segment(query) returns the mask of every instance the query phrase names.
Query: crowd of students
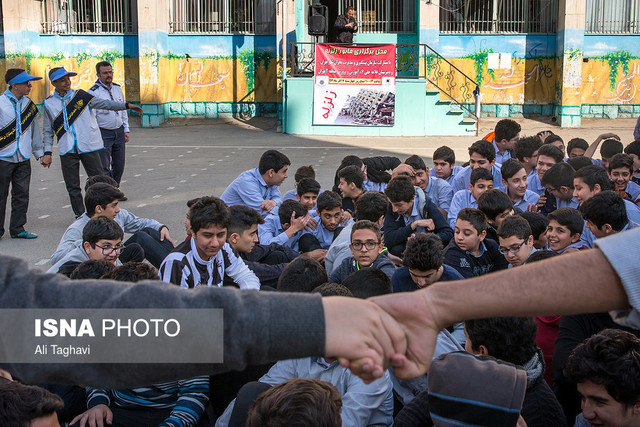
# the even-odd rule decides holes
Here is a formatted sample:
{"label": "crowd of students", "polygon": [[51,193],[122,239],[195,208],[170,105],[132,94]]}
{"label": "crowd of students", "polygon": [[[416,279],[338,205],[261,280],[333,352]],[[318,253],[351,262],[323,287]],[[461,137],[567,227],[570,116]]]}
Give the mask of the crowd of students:
{"label": "crowd of students", "polygon": [[[241,173],[219,197],[208,195],[186,202],[185,239],[174,243],[166,226],[152,219],[141,218],[117,206],[124,196],[113,179],[99,174],[86,182],[84,204],[87,210],[68,227],[51,259],[50,271],[76,279],[104,278],[130,282],[158,278],[192,293],[194,288],[231,286],[261,292],[297,292],[364,299],[390,293],[413,292],[441,282],[467,279],[594,247],[595,240],[638,227],[640,216],[640,139],[625,146],[615,134],[603,134],[591,144],[577,137],[566,143],[551,131],[524,138],[518,123],[507,118],[497,123],[494,133],[470,145],[468,163],[457,167],[453,150],[445,146],[434,151],[432,169],[417,154],[404,158],[346,156],[336,170],[333,189],[322,189],[311,165],[298,166],[294,176],[295,189],[281,196],[280,187],[288,177],[291,161],[282,153],[271,149],[262,154],[257,168]],[[605,313],[559,317],[497,317],[452,324],[439,332],[433,367],[427,375],[409,381],[395,376],[393,367],[368,385],[331,357],[314,357],[287,360],[220,375],[197,377],[127,389],[100,389],[91,387],[44,385],[50,392],[9,381],[0,382],[0,396],[17,396],[0,413],[0,425],[15,425],[54,416],[72,425],[251,426],[494,425],[564,426],[569,425],[640,425],[640,331],[617,324]],[[47,401],[36,409],[26,407],[35,400]],[[599,146],[601,160],[592,158]],[[132,235],[123,243],[125,232]]]}

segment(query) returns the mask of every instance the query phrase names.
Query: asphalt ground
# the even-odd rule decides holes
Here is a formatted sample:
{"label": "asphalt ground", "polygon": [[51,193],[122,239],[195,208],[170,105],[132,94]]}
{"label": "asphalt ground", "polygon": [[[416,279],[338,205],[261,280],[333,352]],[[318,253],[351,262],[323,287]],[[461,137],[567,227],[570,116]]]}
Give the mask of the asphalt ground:
{"label": "asphalt ground", "polygon": [[[392,155],[403,159],[412,154],[420,154],[428,166],[432,165],[431,155],[436,148],[446,144],[454,149],[459,165],[468,160],[467,146],[492,130],[499,118],[483,118],[480,123],[479,138],[474,136],[456,137],[367,137],[303,136],[287,135],[276,132],[276,119],[255,118],[247,120],[210,120],[192,119],[171,120],[156,129],[141,128],[136,118],[131,120],[131,140],[127,145],[127,162],[121,188],[129,199],[120,206],[142,217],[153,218],[168,226],[176,243],[185,237],[183,222],[187,200],[204,195],[220,195],[229,183],[242,171],[256,167],[261,154],[268,149],[276,149],[285,153],[292,162],[288,179],[282,185],[281,194],[294,187],[293,175],[298,166],[312,164],[316,170],[317,179],[324,188],[330,188],[336,168],[344,156],[354,154],[363,157],[382,155]],[[5,220],[5,235],[0,240],[0,253],[25,259],[33,267],[45,270],[49,267],[49,260],[66,228],[74,219],[61,173],[59,157],[55,151],[51,169],[45,169],[32,159],[31,196],[26,229],[40,236],[33,240],[11,239],[8,235],[9,205]],[[603,132],[616,132],[625,144],[631,142],[636,119],[583,119],[581,129],[560,128],[546,116],[535,119],[517,119],[523,129],[521,135],[529,135],[549,129],[563,137],[565,142],[574,137],[581,137],[590,142]],[[81,167],[81,179],[87,178]]]}

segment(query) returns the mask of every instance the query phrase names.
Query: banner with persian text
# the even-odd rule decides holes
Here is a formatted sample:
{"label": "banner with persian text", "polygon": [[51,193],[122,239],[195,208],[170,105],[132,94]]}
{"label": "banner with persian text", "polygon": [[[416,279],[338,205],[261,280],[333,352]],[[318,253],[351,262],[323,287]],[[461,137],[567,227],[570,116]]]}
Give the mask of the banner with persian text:
{"label": "banner with persian text", "polygon": [[379,45],[357,46],[322,44],[315,44],[315,73],[313,119],[313,125],[394,126],[395,112],[395,93],[396,49],[395,45]]}

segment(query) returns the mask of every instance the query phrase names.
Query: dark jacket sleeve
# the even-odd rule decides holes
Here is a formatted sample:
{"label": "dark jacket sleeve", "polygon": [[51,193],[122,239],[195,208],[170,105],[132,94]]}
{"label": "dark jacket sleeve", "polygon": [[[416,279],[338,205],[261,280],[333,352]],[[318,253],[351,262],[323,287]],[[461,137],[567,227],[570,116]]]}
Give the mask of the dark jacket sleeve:
{"label": "dark jacket sleeve", "polygon": [[433,233],[437,234],[441,239],[445,247],[448,244],[453,236],[453,231],[449,225],[443,214],[440,211],[435,203],[431,199],[427,199],[423,212],[423,217],[433,219],[435,228]]}
{"label": "dark jacket sleeve", "polygon": [[268,245],[256,244],[250,253],[249,253],[242,257],[247,261],[258,262],[260,261],[275,251],[280,251],[284,253],[290,261],[298,257],[300,254],[296,251],[290,247],[282,245],[276,243],[272,243]]}
{"label": "dark jacket sleeve", "polygon": [[499,252],[499,245],[494,241],[485,239],[485,245],[490,252],[494,267],[493,271],[503,270],[508,268],[509,264],[504,255]]}
{"label": "dark jacket sleeve", "polygon": [[404,242],[409,238],[414,231],[410,225],[405,227],[403,219],[393,212],[392,204],[389,204],[384,223],[384,242],[386,247],[391,248]]}
{"label": "dark jacket sleeve", "polygon": [[397,157],[389,156],[376,156],[374,157],[363,158],[363,161],[367,168],[367,174],[370,180],[377,183],[388,183],[392,176],[386,171],[391,171],[397,167],[401,162]]}
{"label": "dark jacket sleeve", "polygon": [[[219,364],[37,364],[1,363],[0,367],[7,370],[27,383],[86,384],[102,388],[122,388],[182,379],[229,370],[241,370],[249,364],[262,364],[276,360],[316,356],[325,352],[324,316],[321,297],[317,295],[243,291],[230,288],[204,287],[195,291],[186,290],[158,281],[146,281],[133,284],[104,280],[83,280],[73,281],[61,276],[30,270],[25,261],[0,255],[0,308],[216,308],[224,310],[224,362]],[[0,349],[12,344],[4,342],[0,333]]]}
{"label": "dark jacket sleeve", "polygon": [[428,390],[423,390],[413,399],[409,403],[405,405],[395,418],[394,423],[394,427],[430,427],[434,425],[429,413],[429,403]]}

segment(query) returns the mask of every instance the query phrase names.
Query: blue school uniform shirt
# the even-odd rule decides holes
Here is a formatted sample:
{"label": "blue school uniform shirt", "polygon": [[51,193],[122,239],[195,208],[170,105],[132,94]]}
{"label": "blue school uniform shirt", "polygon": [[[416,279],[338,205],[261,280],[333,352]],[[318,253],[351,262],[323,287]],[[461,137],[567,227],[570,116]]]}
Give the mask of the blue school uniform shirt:
{"label": "blue school uniform shirt", "polygon": [[[322,249],[329,249],[334,239],[334,232],[327,229],[323,224],[320,217],[318,215],[314,210],[313,214],[309,214],[318,222],[317,230],[311,230],[310,233],[314,235],[318,240],[320,244]],[[344,226],[340,225],[339,227],[343,228],[350,225],[354,222],[352,217]]]}
{"label": "blue school uniform shirt", "polygon": [[[410,216],[402,215],[404,220],[405,226],[408,226],[414,222],[422,219],[422,215],[419,211],[418,204],[418,197],[416,193],[414,201],[412,210]],[[422,232],[426,232],[426,229],[423,227],[416,227],[414,231],[415,233]]]}
{"label": "blue school uniform shirt", "polygon": [[[394,273],[391,279],[394,293],[399,292],[411,292],[420,289],[416,283],[412,280],[408,267],[399,267]],[[451,281],[464,279],[462,275],[455,269],[447,265],[443,265],[443,271],[442,275],[438,281],[439,282]]]}
{"label": "blue school uniform shirt", "polygon": [[298,252],[298,243],[301,236],[306,233],[304,230],[300,231],[289,237],[282,228],[279,217],[271,214],[265,218],[265,223],[258,225],[258,232],[260,244],[267,245],[274,243],[290,247]]}
{"label": "blue school uniform shirt", "polygon": [[525,213],[529,204],[537,204],[540,197],[536,192],[527,189],[522,199],[516,203],[514,201],[514,207],[518,208]]}
{"label": "blue school uniform shirt", "polygon": [[449,183],[442,179],[435,177],[429,177],[429,181],[425,190],[425,192],[438,207],[448,212],[449,211],[454,193],[453,189]]}
{"label": "blue school uniform shirt", "polygon": [[[637,228],[640,223],[640,208],[636,205],[628,200],[624,200],[627,214],[627,217],[629,221],[627,225],[621,231],[632,228]],[[583,232],[582,231],[580,242],[585,246],[592,248],[594,247],[594,242],[597,238],[588,228],[585,221]]]}
{"label": "blue school uniform shirt", "polygon": [[243,205],[254,209],[266,217],[269,213],[260,209],[261,203],[266,200],[273,200],[279,205],[282,200],[278,186],[274,185],[271,186],[267,185],[257,168],[241,173],[225,190],[220,197],[228,206],[237,205]]}
{"label": "blue school uniform shirt", "polygon": [[375,191],[384,192],[388,184],[383,182],[379,183],[378,183],[371,181],[367,178],[367,179],[363,181],[363,189],[366,191]]}
{"label": "blue school uniform shirt", "polygon": [[565,208],[567,207],[577,209],[579,205],[579,201],[575,198],[572,197],[572,198],[568,200],[564,200],[559,198],[556,196],[554,196],[556,200],[556,209]]}
{"label": "blue school uniform shirt", "polygon": [[502,164],[505,161],[512,158],[515,158],[515,154],[514,154],[513,150],[507,150],[503,153],[500,152],[494,138],[493,145],[495,150],[496,156],[496,163]]}
{"label": "blue school uniform shirt", "polygon": [[[451,185],[455,177],[463,168],[460,166],[455,166],[452,168],[452,172],[450,176],[443,181],[445,181]],[[437,174],[435,173],[434,169],[430,169],[430,174],[429,172],[430,177],[433,177],[438,178]],[[444,178],[439,178],[442,179]]]}
{"label": "blue school uniform shirt", "polygon": [[575,243],[573,243],[558,251],[553,251],[548,244],[545,248],[545,250],[547,250],[560,254],[564,253],[567,249],[572,248],[582,249],[585,247],[580,239]]}
{"label": "blue school uniform shirt", "polygon": [[449,224],[452,229],[455,229],[455,225],[457,218],[458,213],[465,208],[477,208],[478,206],[477,200],[474,198],[470,190],[462,190],[455,193],[452,200],[449,212],[448,219]]}
{"label": "blue school uniform shirt", "polygon": [[625,191],[631,198],[631,200],[634,204],[640,197],[640,185],[639,185],[632,181],[629,181],[626,188],[625,187]]}
{"label": "blue school uniform shirt", "polygon": [[282,196],[281,201],[283,202],[286,200],[293,200],[297,201],[297,191],[295,188],[287,192]]}
{"label": "blue school uniform shirt", "polygon": [[544,193],[545,189],[543,185],[541,183],[540,179],[537,174],[537,170],[533,169],[529,174],[527,177],[528,181],[528,190],[532,191],[536,193],[540,196]]}
{"label": "blue school uniform shirt", "polygon": [[[470,178],[472,170],[470,166],[467,166],[456,176],[451,184],[454,192],[466,189],[468,189],[470,182]],[[495,163],[492,167],[491,171],[493,176],[493,188],[501,190],[507,192],[502,182],[501,168],[501,164]]]}

